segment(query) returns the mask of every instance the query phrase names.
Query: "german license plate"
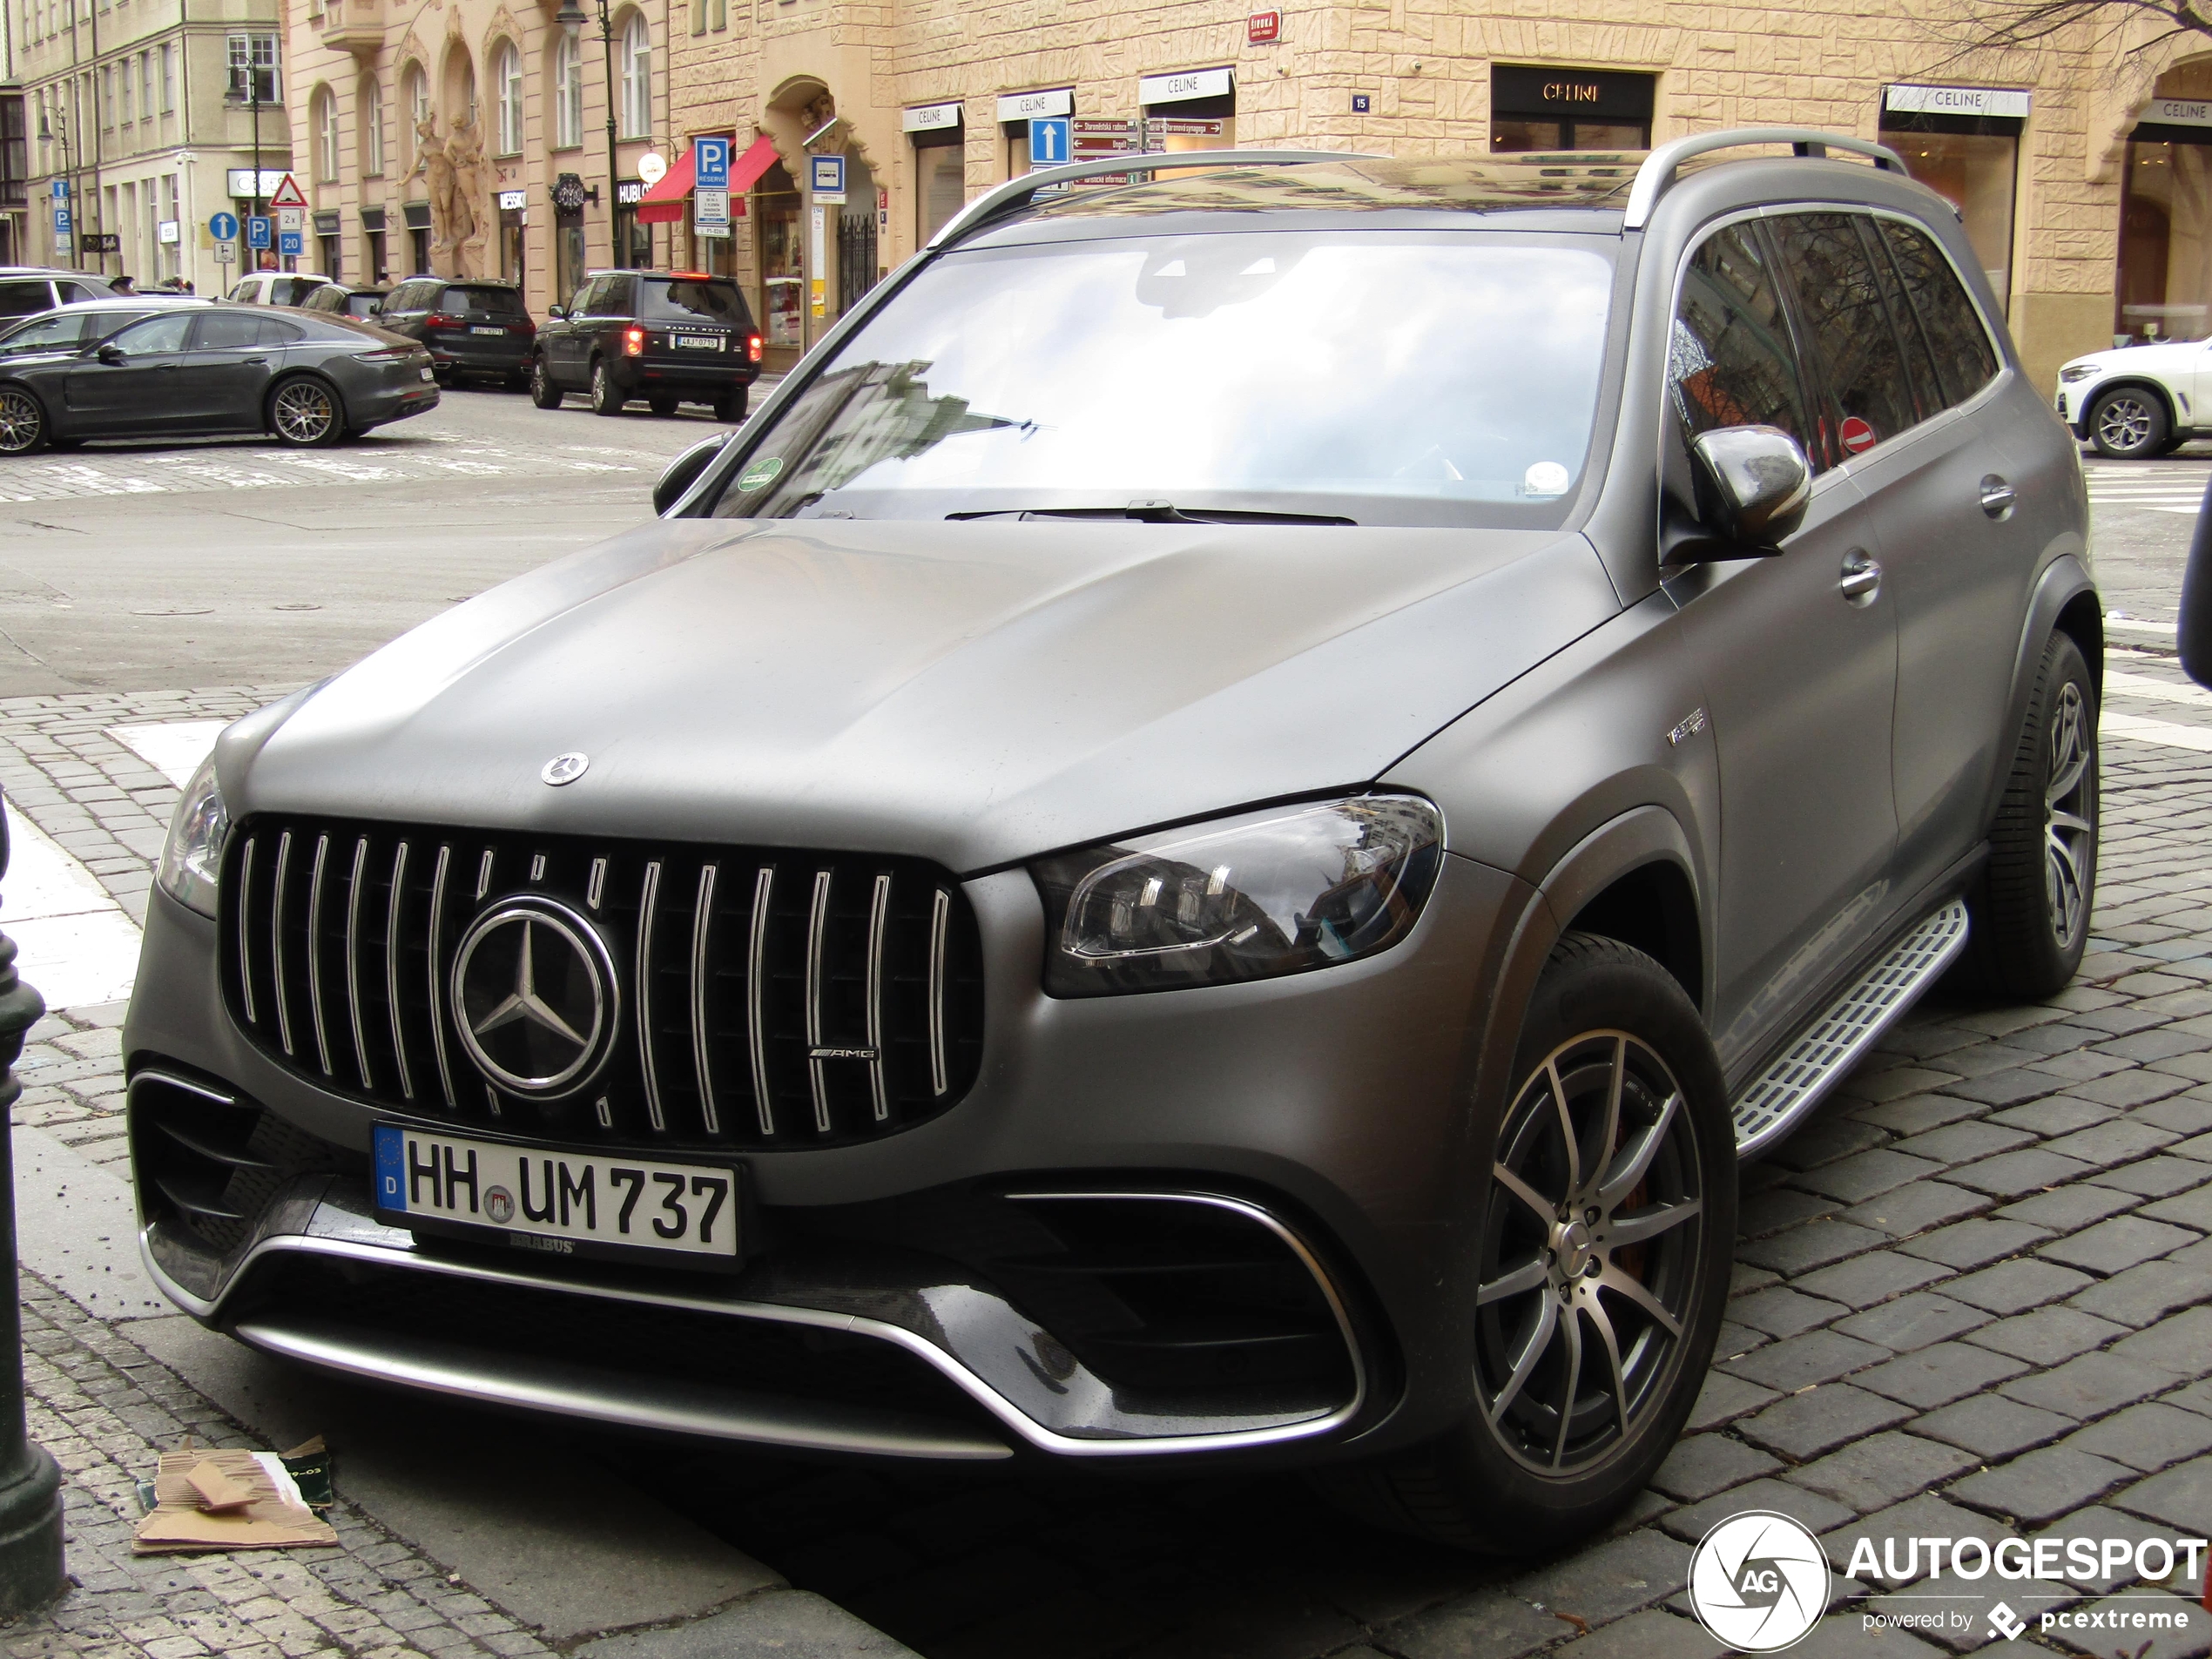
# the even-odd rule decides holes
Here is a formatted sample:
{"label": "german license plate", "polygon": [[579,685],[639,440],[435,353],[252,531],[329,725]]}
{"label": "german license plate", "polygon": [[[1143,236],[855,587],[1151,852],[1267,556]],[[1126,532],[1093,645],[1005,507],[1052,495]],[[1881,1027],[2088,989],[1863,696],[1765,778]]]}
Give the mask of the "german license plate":
{"label": "german license plate", "polygon": [[419,371],[420,379],[424,381],[432,381],[435,378],[435,370],[429,367],[423,367]]}
{"label": "german license plate", "polygon": [[504,327],[494,326],[471,326],[469,332],[473,335],[503,336],[507,332]]}
{"label": "german license plate", "polygon": [[590,1155],[472,1139],[379,1124],[374,1129],[374,1204],[381,1217],[400,1225],[505,1237],[513,1246],[564,1255],[651,1251],[701,1258],[700,1265],[735,1262],[740,1254],[738,1177],[731,1167],[670,1163],[624,1156]]}
{"label": "german license plate", "polygon": [[678,348],[720,351],[725,348],[725,341],[721,336],[677,335],[673,341]]}

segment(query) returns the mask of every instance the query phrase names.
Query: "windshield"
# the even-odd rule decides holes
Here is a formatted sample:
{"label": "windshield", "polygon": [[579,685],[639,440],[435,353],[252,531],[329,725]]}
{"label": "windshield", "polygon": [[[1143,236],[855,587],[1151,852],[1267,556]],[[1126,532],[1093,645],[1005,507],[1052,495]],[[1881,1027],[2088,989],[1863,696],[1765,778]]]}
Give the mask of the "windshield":
{"label": "windshield", "polygon": [[1613,266],[1604,253],[1534,235],[1331,231],[1085,241],[953,255],[926,270],[846,346],[748,451],[715,509],[728,516],[934,517],[1033,511],[1291,515],[1378,523],[1465,523],[1539,528],[1557,523],[1583,466],[1600,386]]}
{"label": "windshield", "polygon": [[750,327],[750,320],[743,300],[733,282],[678,280],[665,282],[648,281],[642,284],[644,303],[643,314],[648,318],[683,320],[695,318],[737,327]]}

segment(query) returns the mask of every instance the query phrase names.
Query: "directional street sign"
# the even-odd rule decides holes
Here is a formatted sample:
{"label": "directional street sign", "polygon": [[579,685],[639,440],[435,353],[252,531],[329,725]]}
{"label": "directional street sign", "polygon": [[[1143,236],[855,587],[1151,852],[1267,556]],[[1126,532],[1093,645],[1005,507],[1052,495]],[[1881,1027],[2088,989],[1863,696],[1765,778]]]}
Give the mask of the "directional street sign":
{"label": "directional street sign", "polygon": [[302,232],[296,230],[285,230],[279,233],[279,253],[283,256],[295,257],[304,253],[304,236]]}
{"label": "directional street sign", "polygon": [[65,179],[56,179],[51,181],[50,192],[51,197],[58,200],[67,200],[71,195],[71,182]]}
{"label": "directional street sign", "polygon": [[1042,167],[1063,165],[1071,159],[1071,118],[1064,117],[1032,118],[1029,123],[1031,167]]}
{"label": "directional street sign", "polygon": [[246,220],[248,246],[257,250],[266,250],[272,246],[272,221],[267,216],[251,216]]}
{"label": "directional street sign", "polygon": [[718,137],[705,137],[695,140],[693,150],[696,186],[702,190],[711,189],[726,191],[729,185],[730,139]]}
{"label": "directional street sign", "polygon": [[238,261],[238,244],[234,239],[217,239],[214,244],[213,256],[218,265],[230,265]]}
{"label": "directional street sign", "polygon": [[268,199],[270,206],[280,208],[289,207],[304,209],[307,205],[307,199],[293,174],[287,172]]}
{"label": "directional street sign", "polygon": [[212,237],[217,242],[234,242],[239,235],[239,221],[236,216],[227,212],[217,212],[211,216],[207,225]]}

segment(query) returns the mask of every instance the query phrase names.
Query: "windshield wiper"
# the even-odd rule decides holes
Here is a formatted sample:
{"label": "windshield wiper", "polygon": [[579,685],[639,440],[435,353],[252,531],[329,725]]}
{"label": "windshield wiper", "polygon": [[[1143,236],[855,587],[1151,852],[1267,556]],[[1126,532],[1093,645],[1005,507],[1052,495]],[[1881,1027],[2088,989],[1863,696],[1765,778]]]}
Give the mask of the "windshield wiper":
{"label": "windshield wiper", "polygon": [[1120,507],[1082,507],[988,509],[947,514],[948,520],[969,521],[1009,517],[1022,521],[1036,519],[1118,520],[1177,524],[1291,524],[1353,526],[1357,521],[1345,516],[1278,511],[1202,508],[1183,509],[1164,501],[1139,501]]}

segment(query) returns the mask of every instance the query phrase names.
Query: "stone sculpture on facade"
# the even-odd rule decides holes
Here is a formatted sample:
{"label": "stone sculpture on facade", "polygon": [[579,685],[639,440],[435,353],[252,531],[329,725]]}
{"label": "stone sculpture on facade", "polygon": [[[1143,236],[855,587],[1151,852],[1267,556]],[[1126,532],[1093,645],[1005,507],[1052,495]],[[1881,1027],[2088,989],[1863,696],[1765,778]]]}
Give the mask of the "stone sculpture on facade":
{"label": "stone sculpture on facade", "polygon": [[483,203],[486,193],[487,167],[476,125],[466,118],[453,119],[448,138],[439,138],[435,116],[426,116],[416,124],[416,165],[408,178],[425,177],[428,192],[433,235],[431,252],[435,266],[440,255],[445,255],[449,276],[464,277],[473,274],[471,265],[480,265],[488,222]]}

